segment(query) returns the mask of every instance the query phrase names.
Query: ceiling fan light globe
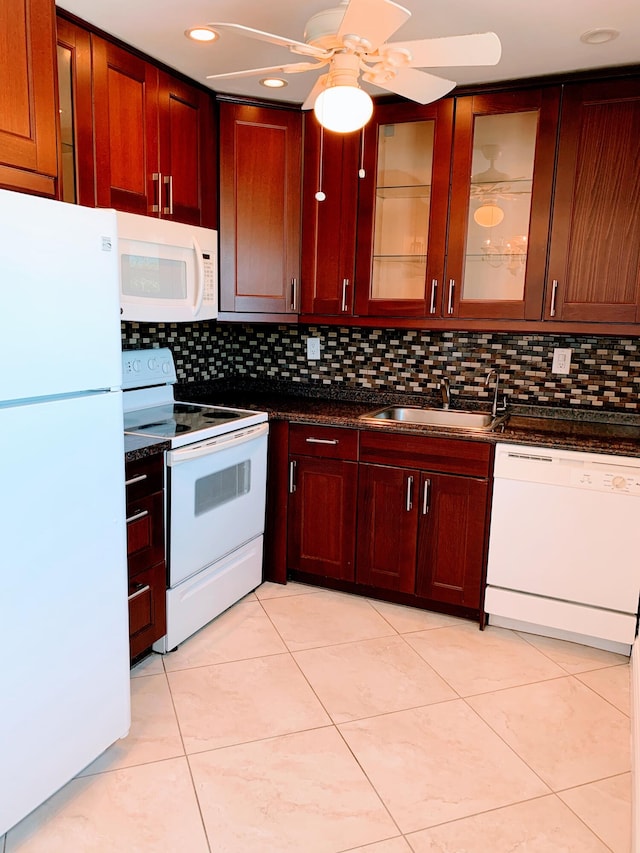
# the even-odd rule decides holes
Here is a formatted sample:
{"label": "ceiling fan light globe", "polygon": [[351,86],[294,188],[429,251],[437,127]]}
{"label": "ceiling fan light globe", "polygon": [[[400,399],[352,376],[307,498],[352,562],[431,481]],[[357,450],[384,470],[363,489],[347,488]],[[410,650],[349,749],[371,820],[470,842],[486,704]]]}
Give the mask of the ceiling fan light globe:
{"label": "ceiling fan light globe", "polygon": [[491,228],[496,226],[501,223],[504,217],[504,211],[494,202],[484,202],[475,212],[473,216],[476,223],[481,226],[487,228]]}
{"label": "ceiling fan light globe", "polygon": [[324,90],[316,99],[314,107],[314,112],[319,123],[327,130],[339,133],[346,133],[358,130],[365,126],[371,117],[373,110],[373,104],[369,95],[363,90],[356,86],[334,86]]}

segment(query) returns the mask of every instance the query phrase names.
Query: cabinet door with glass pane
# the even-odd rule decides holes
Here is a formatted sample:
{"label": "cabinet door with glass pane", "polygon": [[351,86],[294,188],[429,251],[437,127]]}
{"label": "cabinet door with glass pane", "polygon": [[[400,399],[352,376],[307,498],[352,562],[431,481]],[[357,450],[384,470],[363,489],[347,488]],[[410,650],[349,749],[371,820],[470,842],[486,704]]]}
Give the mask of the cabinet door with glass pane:
{"label": "cabinet door with glass pane", "polygon": [[554,88],[462,98],[457,99],[448,245],[443,311],[445,317],[513,319],[540,319],[550,215],[559,99],[559,89]]}
{"label": "cabinet door with glass pane", "polygon": [[360,183],[356,272],[356,314],[385,317],[439,316],[443,282],[453,114],[453,99],[447,99],[424,106],[397,104],[377,106],[372,119],[365,131],[364,146],[365,177]]}

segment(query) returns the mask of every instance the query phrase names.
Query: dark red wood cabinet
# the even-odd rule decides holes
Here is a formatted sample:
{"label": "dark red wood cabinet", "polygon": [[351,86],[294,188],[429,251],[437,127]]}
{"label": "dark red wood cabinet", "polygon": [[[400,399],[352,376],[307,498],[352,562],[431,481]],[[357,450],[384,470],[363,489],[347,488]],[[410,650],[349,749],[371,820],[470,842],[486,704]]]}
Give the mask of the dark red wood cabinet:
{"label": "dark red wood cabinet", "polygon": [[545,306],[545,318],[568,322],[635,323],[640,321],[640,149],[640,78],[616,81],[566,85],[563,98]]}
{"label": "dark red wood cabinet", "polygon": [[419,599],[459,606],[476,611],[480,608],[486,543],[491,446],[478,442],[363,432],[360,439],[360,481],[358,503],[358,545],[356,578],[359,583],[414,595]]}
{"label": "dark red wood cabinet", "polygon": [[130,656],[132,661],[166,633],[166,578],[164,536],[164,498],[163,494],[164,464],[162,454],[125,462],[126,484],[127,553],[129,585],[129,618]]}
{"label": "dark red wood cabinet", "polygon": [[225,102],[219,104],[220,138],[219,174],[220,214],[220,312],[270,314],[288,320],[299,313],[300,262],[301,117],[298,111]]}
{"label": "dark red wood cabinet", "polygon": [[181,221],[190,224],[215,227],[216,215],[214,126],[211,97],[205,92],[167,74],[143,59],[92,34],[92,45],[97,206]]}
{"label": "dark red wood cabinet", "polygon": [[358,477],[357,451],[358,443],[358,431],[337,428],[291,425],[289,443],[288,550],[287,559],[288,568],[320,576],[354,581],[355,536],[356,528],[356,500]]}
{"label": "dark red wood cabinet", "polygon": [[46,196],[55,197],[57,192],[58,158],[57,137],[57,102],[55,90],[55,8],[51,0],[4,0],[0,5],[0,32],[3,36],[0,56],[0,186]]}
{"label": "dark red wood cabinet", "polygon": [[[361,133],[340,134],[322,130],[312,111],[304,113],[304,166],[302,196],[302,244],[301,307],[302,313],[349,317],[353,315],[357,209]],[[325,198],[319,201],[315,196],[321,190]]]}

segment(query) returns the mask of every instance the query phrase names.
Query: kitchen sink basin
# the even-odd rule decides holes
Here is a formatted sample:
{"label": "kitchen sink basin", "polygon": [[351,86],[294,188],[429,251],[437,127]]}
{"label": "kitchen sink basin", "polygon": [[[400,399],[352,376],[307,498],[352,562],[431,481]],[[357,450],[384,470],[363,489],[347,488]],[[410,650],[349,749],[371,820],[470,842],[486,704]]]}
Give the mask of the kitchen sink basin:
{"label": "kitchen sink basin", "polygon": [[361,416],[361,419],[377,422],[402,423],[409,423],[427,425],[449,428],[470,429],[489,431],[493,428],[497,420],[491,413],[471,411],[399,406],[391,406]]}

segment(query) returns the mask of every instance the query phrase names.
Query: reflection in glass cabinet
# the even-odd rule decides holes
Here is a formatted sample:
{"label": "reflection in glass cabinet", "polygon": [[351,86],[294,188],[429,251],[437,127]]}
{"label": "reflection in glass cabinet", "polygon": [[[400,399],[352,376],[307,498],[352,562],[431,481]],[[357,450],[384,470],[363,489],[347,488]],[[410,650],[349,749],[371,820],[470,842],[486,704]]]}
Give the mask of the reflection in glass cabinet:
{"label": "reflection in glass cabinet", "polygon": [[416,121],[403,123],[380,125],[378,133],[378,157],[371,293],[371,299],[391,299],[395,300],[424,299],[427,256],[435,121]]}
{"label": "reflection in glass cabinet", "polygon": [[524,291],[532,192],[534,159],[539,115],[538,110],[514,113],[476,116],[474,124],[472,173],[471,177],[462,298],[466,300],[522,300]]}

